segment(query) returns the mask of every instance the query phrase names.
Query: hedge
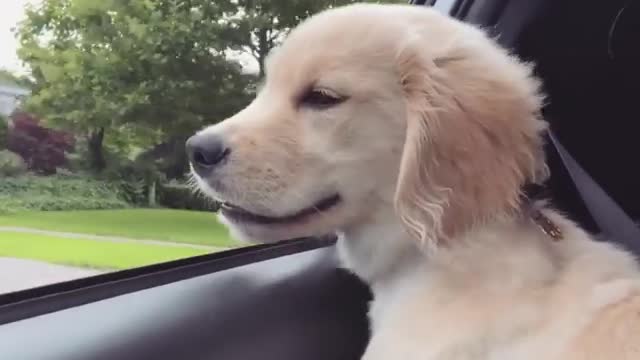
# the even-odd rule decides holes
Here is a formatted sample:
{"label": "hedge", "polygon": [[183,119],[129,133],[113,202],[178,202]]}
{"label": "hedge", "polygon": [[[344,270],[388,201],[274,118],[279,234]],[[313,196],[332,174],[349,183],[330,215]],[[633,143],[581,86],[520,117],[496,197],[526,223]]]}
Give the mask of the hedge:
{"label": "hedge", "polygon": [[[148,187],[141,181],[123,181],[99,179],[77,175],[60,175],[40,176],[29,175],[16,177],[0,178],[0,213],[24,211],[85,210],[114,209],[148,205]],[[165,183],[157,186],[157,199],[159,205],[169,208],[204,211],[215,211],[217,207],[216,203],[200,194],[196,194],[189,186],[178,182]]]}
{"label": "hedge", "polygon": [[29,210],[40,210],[44,211],[55,210],[86,210],[123,208],[130,207],[128,200],[130,196],[121,184],[116,182],[107,182],[84,177],[55,175],[57,176],[24,176],[0,179],[0,212],[13,212]]}

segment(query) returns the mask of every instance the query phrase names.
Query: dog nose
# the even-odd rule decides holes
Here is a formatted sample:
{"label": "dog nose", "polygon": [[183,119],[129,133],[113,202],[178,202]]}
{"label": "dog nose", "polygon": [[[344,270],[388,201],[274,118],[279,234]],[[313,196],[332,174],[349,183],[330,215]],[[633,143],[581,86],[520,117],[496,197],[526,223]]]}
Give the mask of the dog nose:
{"label": "dog nose", "polygon": [[220,137],[214,135],[198,134],[189,138],[186,143],[186,150],[189,160],[198,172],[210,170],[222,162],[229,154],[230,150],[224,143]]}

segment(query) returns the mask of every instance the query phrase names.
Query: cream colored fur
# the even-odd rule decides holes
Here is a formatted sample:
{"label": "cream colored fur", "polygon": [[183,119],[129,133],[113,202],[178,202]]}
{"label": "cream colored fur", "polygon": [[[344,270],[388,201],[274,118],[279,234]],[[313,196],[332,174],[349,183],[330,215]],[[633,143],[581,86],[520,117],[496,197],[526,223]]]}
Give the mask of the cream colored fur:
{"label": "cream colored fur", "polygon": [[[253,103],[238,114],[200,133],[221,135],[231,150],[228,161],[207,178],[195,177],[203,190],[211,196],[266,216],[286,216],[336,192],[343,198],[336,207],[297,223],[272,226],[226,220],[235,236],[258,242],[335,232],[339,234],[339,251],[345,265],[370,284],[375,296],[371,305],[372,339],[363,358],[367,360],[419,360],[640,359],[640,269],[630,254],[607,243],[598,242],[556,211],[543,207],[543,211],[561,229],[564,239],[555,241],[538,228],[523,209],[521,189],[526,182],[542,182],[546,177],[541,134],[547,125],[539,117],[543,99],[529,67],[499,47],[480,30],[421,7],[390,5],[356,5],[323,12],[298,26],[268,60],[266,83]],[[300,95],[312,87],[325,88],[348,99],[342,104],[323,110],[311,110],[299,104]]]}

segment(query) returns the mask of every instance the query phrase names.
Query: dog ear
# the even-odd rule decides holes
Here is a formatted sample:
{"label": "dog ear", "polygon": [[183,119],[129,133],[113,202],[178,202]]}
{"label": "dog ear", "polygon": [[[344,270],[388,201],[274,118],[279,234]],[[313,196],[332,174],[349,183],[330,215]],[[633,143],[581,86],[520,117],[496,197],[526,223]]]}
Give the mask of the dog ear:
{"label": "dog ear", "polygon": [[405,46],[399,54],[397,64],[406,101],[406,136],[395,197],[395,209],[411,235],[428,247],[435,248],[479,223],[503,215],[507,215],[519,208],[522,187],[526,181],[540,182],[547,175],[540,132],[547,126],[538,116],[541,105],[541,98],[538,93],[538,82],[531,77],[529,67],[519,62],[487,40],[483,45],[452,48],[444,55],[436,57],[424,51],[424,43]]}

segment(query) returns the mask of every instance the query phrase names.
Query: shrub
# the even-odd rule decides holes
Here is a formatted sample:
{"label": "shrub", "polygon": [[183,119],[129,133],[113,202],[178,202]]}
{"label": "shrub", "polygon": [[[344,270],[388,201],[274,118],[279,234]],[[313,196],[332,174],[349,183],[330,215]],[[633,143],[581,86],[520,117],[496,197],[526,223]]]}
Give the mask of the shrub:
{"label": "shrub", "polygon": [[127,202],[132,205],[138,206],[142,206],[147,205],[148,201],[147,196],[147,187],[144,181],[140,180],[130,180],[126,181],[118,181],[117,184],[119,184],[120,192],[121,197]]}
{"label": "shrub", "polygon": [[72,151],[74,147],[74,139],[72,135],[65,132],[47,128],[41,125],[38,119],[26,113],[17,113],[12,116],[12,123],[7,140],[7,148],[12,151],[20,155],[26,162],[29,168],[35,172],[43,174],[55,174],[57,168],[67,166],[66,152]]}
{"label": "shrub", "polygon": [[159,204],[169,208],[180,209],[206,211],[213,211],[217,210],[217,206],[214,201],[210,200],[202,195],[196,193],[187,185],[175,182],[170,182],[159,187],[158,195],[159,199]]}
{"label": "shrub", "polygon": [[121,158],[122,159],[111,159],[106,169],[100,175],[99,177],[111,182],[116,182],[121,185],[121,189],[128,202],[135,205],[142,206],[151,206],[155,202],[155,198],[150,201],[151,194],[150,189],[154,183],[164,182],[164,177],[155,168],[154,164],[143,163]]}
{"label": "shrub", "polygon": [[7,119],[2,115],[0,115],[0,150],[6,149],[7,144],[8,130],[8,119]]}
{"label": "shrub", "polygon": [[63,197],[63,198],[48,196],[40,196],[24,198],[6,198],[0,195],[0,213],[13,213],[21,211],[52,211],[85,210],[119,209],[127,207],[127,203],[119,199],[109,198],[98,199],[96,198],[89,198],[74,196]]}
{"label": "shrub", "polygon": [[57,175],[44,177],[38,176],[25,176],[0,179],[0,212],[12,212],[30,210],[85,210],[104,209],[125,208],[130,206],[122,189],[122,184],[114,183],[76,176],[65,176]]}
{"label": "shrub", "polygon": [[7,177],[20,175],[26,173],[27,167],[23,159],[19,155],[7,150],[0,150],[0,177]]}

